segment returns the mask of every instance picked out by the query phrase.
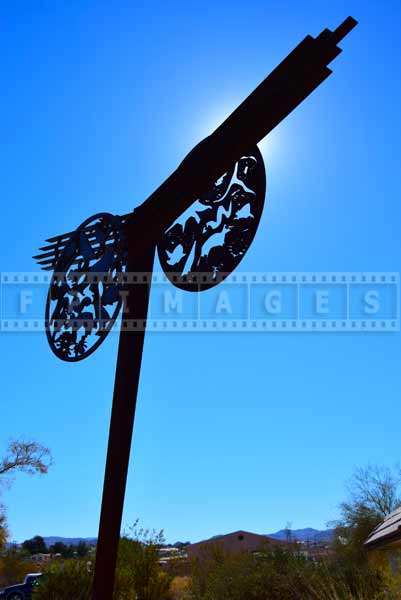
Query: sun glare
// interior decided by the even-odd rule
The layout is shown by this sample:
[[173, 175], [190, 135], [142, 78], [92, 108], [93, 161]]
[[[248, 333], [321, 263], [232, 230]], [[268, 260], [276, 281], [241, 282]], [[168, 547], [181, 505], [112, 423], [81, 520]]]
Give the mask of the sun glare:
[[217, 107], [213, 110], [204, 115], [204, 118], [199, 119], [198, 123], [197, 132], [199, 139], [203, 139], [215, 131], [232, 112], [234, 111], [238, 104], [234, 100], [233, 103], [228, 103], [223, 106]]
[[[258, 146], [262, 154], [266, 164], [272, 163], [277, 164], [285, 160], [285, 154], [289, 133], [286, 127], [280, 126], [275, 129], [258, 144]], [[232, 103], [228, 103], [205, 115], [205, 119], [199, 119], [194, 138], [199, 139], [203, 139], [212, 133], [228, 117], [238, 104], [235, 99]]]

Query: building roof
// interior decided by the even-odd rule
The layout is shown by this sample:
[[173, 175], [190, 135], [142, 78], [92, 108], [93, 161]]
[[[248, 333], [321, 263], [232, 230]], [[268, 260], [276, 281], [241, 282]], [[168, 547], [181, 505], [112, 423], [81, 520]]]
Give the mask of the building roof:
[[368, 549], [372, 549], [387, 546], [401, 542], [401, 506], [387, 516], [371, 533], [365, 542], [365, 547]]
[[219, 546], [226, 552], [256, 552], [262, 549], [267, 545], [282, 546], [287, 544], [284, 542], [267, 536], [241, 530], [238, 531], [218, 536], [192, 544], [187, 547], [188, 555], [190, 558], [198, 554], [202, 548], [209, 546]]

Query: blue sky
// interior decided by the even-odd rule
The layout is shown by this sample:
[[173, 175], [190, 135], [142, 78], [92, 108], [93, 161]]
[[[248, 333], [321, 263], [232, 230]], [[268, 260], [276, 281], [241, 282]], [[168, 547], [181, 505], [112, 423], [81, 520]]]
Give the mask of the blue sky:
[[[325, 27], [335, 28], [349, 13], [361, 23], [341, 44], [344, 51], [332, 65], [334, 74], [261, 144], [267, 171], [266, 207], [254, 243], [239, 268], [243, 271], [397, 271], [401, 268], [399, 183], [400, 163], [400, 80], [396, 67], [400, 60], [401, 7], [397, 1], [269, 2], [167, 2], [16, 0], [0, 4], [0, 29], [2, 134], [0, 191], [2, 202], [1, 271], [34, 271], [32, 256], [45, 237], [70, 230], [99, 210], [123, 214], [144, 200], [200, 139], [208, 134], [307, 33], [316, 35]], [[400, 460], [399, 407], [401, 344], [400, 333], [154, 334], [147, 335], [123, 523], [129, 526], [138, 516], [145, 527], [164, 528], [168, 540], [198, 539], [238, 529], [269, 533], [291, 521], [294, 528], [309, 526], [320, 528], [337, 515], [336, 507], [345, 495], [344, 483], [355, 467], [371, 462], [390, 465]], [[56, 462], [46, 478], [18, 476], [12, 489], [3, 493], [13, 539], [20, 541], [34, 535], [91, 536], [97, 533], [117, 343], [115, 334], [91, 357], [78, 364], [62, 363], [50, 352], [44, 334], [0, 334], [1, 374], [0, 450], [10, 437], [23, 436], [40, 440], [51, 448]]]

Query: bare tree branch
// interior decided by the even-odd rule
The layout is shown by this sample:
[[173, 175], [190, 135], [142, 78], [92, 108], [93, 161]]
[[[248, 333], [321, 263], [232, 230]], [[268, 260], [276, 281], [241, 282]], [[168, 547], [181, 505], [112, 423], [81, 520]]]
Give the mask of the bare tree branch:
[[0, 477], [7, 475], [5, 479], [9, 479], [9, 475], [11, 475], [18, 471], [24, 472], [30, 475], [37, 474], [46, 474], [53, 461], [50, 450], [36, 441], [30, 440], [11, 440], [8, 446], [5, 457], [0, 462]]
[[347, 487], [352, 505], [361, 505], [383, 517], [385, 517], [401, 504], [401, 499], [398, 492], [401, 482], [401, 470], [399, 465], [392, 469], [391, 468], [370, 464], [365, 467], [361, 467], [356, 470]]

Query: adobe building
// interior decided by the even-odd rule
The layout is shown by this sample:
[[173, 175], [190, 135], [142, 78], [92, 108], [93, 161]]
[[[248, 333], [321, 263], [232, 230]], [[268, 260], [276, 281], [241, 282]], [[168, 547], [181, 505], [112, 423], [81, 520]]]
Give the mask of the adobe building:
[[261, 535], [242, 530], [215, 537], [192, 544], [187, 547], [188, 558], [191, 559], [200, 555], [208, 548], [219, 547], [226, 553], [234, 554], [244, 552], [255, 553], [274, 547], [286, 545], [286, 542], [263, 535]]

